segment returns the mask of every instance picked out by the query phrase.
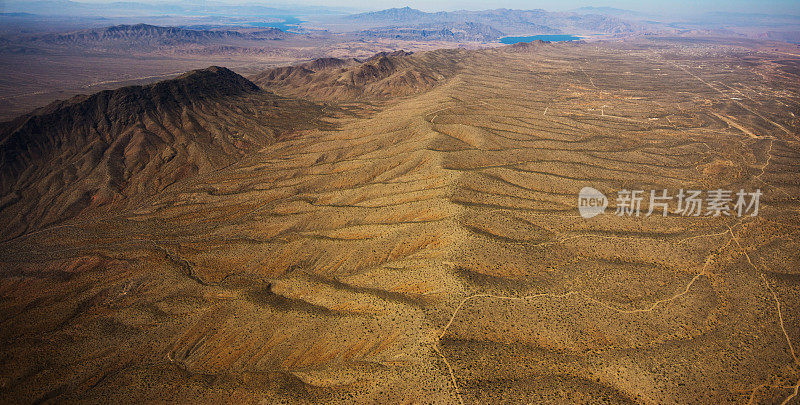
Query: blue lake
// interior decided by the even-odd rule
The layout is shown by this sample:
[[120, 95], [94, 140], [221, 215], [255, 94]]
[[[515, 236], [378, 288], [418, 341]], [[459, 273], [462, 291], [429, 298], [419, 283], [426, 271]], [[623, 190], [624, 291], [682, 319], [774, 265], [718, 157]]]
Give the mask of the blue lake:
[[254, 22], [248, 23], [248, 25], [258, 27], [267, 28], [277, 28], [283, 31], [288, 31], [299, 28], [299, 24], [303, 22], [303, 21], [295, 17], [279, 17], [285, 20], [281, 22]]
[[512, 44], [524, 42], [531, 42], [535, 40], [550, 41], [550, 42], [569, 41], [574, 41], [579, 40], [582, 38], [575, 36], [563, 34], [559, 34], [557, 35], [536, 35], [530, 36], [510, 37], [506, 37], [500, 38], [500, 42], [504, 44]]

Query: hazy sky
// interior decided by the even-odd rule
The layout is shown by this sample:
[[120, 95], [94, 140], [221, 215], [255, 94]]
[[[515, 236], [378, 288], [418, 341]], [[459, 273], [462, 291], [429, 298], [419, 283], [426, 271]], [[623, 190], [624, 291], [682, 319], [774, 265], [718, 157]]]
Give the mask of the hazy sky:
[[[706, 0], [702, 1], [692, 0], [651, 0], [647, 1], [625, 0], [592, 1], [580, 0], [542, 0], [536, 1], [514, 0], [498, 0], [489, 2], [477, 0], [408, 0], [404, 1], [388, 0], [374, 0], [366, 4], [362, 1], [344, 0], [338, 0], [334, 3], [354, 7], [383, 8], [408, 6], [428, 11], [462, 9], [510, 8], [525, 9], [567, 10], [585, 6], [605, 6], [646, 12], [689, 13], [700, 11], [731, 11], [769, 13], [781, 13], [800, 14], [800, 0]], [[316, 4], [323, 4], [327, 3], [307, 0]]]
[[[582, 0], [496, 0], [492, 1], [470, 0], [293, 0], [209, 0], [208, 3], [253, 4], [281, 7], [296, 5], [311, 5], [337, 7], [345, 7], [360, 10], [375, 10], [408, 6], [426, 11], [456, 10], [461, 9], [479, 10], [497, 8], [536, 9], [538, 8], [553, 11], [569, 10], [585, 6], [601, 7], [606, 6], [637, 11], [664, 14], [693, 14], [712, 11], [800, 15], [800, 0], [604, 0], [600, 1]], [[81, 2], [98, 2], [107, 3], [117, 1], [137, 1], [151, 3], [177, 3], [181, 2], [201, 4], [207, 0], [74, 0]]]
[[[426, 11], [433, 11], [463, 9], [483, 10], [492, 8], [541, 9], [556, 11], [567, 10], [585, 6], [593, 6], [598, 7], [605, 6], [638, 11], [675, 14], [714, 11], [769, 13], [800, 15], [800, 0], [613, 0], [596, 1], [584, 0], [537, 0], [533, 1], [517, 0], [498, 0], [492, 1], [470, 0], [372, 0], [368, 2], [361, 0], [297, 0], [292, 3], [350, 7], [373, 10], [408, 6]], [[228, 2], [247, 2], [249, 1], [222, 0]], [[257, 1], [263, 4], [270, 4], [270, 2]]]

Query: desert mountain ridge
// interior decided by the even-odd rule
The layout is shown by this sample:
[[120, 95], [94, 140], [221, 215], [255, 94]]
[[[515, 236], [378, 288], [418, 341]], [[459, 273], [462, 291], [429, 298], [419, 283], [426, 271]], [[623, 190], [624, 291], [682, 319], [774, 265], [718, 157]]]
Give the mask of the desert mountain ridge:
[[285, 94], [317, 100], [376, 99], [385, 99], [419, 93], [428, 90], [457, 72], [459, 63], [469, 52], [462, 50], [440, 50], [418, 53], [413, 53], [400, 50], [391, 52], [381, 52], [363, 61], [353, 59], [325, 58], [299, 65], [270, 69], [250, 77], [252, 81], [263, 88], [267, 88]]
[[[429, 90], [455, 74], [457, 63], [468, 54], [458, 50], [441, 50], [416, 54], [404, 51], [380, 52], [362, 61], [327, 57], [292, 66], [270, 69], [247, 79], [226, 68], [214, 66], [185, 73], [175, 78], [144, 86], [130, 86], [55, 102], [0, 125], [0, 196], [0, 212], [11, 218], [4, 229], [9, 236], [32, 231], [70, 218], [92, 208], [114, 209], [133, 206], [177, 181], [224, 167], [298, 129], [325, 126], [318, 121], [324, 108], [315, 102], [378, 102]], [[58, 162], [46, 166], [41, 162]]]
[[3, 213], [12, 219], [5, 224], [4, 234], [9, 235], [71, 217], [87, 208], [109, 205], [130, 205], [179, 180], [197, 174], [206, 173], [232, 163], [248, 152], [277, 140], [281, 135], [312, 125], [321, 114], [321, 107], [308, 102], [280, 97], [262, 90], [250, 81], [226, 68], [213, 66], [206, 69], [191, 71], [172, 79], [145, 86], [130, 86], [56, 102], [0, 125], [0, 185]]

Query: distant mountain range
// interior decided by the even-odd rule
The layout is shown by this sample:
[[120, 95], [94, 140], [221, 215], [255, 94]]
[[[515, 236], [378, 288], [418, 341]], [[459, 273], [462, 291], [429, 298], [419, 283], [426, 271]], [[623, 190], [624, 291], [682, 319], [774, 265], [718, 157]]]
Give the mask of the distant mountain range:
[[611, 7], [599, 7], [588, 6], [584, 7], [580, 7], [571, 11], [580, 14], [595, 14], [609, 16], [631, 20], [638, 20], [655, 17], [653, 15], [636, 11]]
[[[567, 12], [551, 12], [538, 9], [532, 10], [498, 9], [475, 11], [468, 10], [428, 12], [406, 7], [348, 15], [343, 9], [303, 6], [267, 6], [256, 4], [231, 4], [214, 2], [174, 1], [163, 3], [116, 2], [108, 3], [85, 3], [67, 0], [42, 0], [27, 2], [13, 0], [3, 4], [0, 14], [0, 35], [12, 36], [20, 32], [57, 33], [85, 28], [124, 24], [134, 28], [138, 22], [153, 26], [171, 26], [210, 31], [240, 31], [244, 27], [273, 27], [299, 34], [325, 35], [331, 32], [352, 34], [361, 39], [382, 38], [413, 41], [493, 42], [504, 36], [523, 36], [544, 34], [599, 35], [624, 35], [647, 32], [672, 32], [710, 30], [721, 35], [731, 34], [756, 38], [795, 39], [800, 31], [800, 16], [713, 12], [680, 17], [659, 15], [611, 7], [580, 7]], [[162, 38], [146, 37], [146, 41], [168, 45], [172, 43]], [[184, 37], [183, 33], [176, 33], [178, 37]]]
[[347, 16], [343, 18], [356, 25], [364, 25], [373, 30], [378, 27], [392, 27], [391, 35], [403, 29], [410, 30], [414, 35], [418, 35], [418, 31], [435, 25], [446, 29], [453, 27], [466, 28], [466, 37], [485, 38], [485, 32], [493, 32], [492, 36], [546, 34], [623, 34], [633, 32], [639, 28], [633, 23], [609, 15], [560, 12], [550, 12], [543, 10], [522, 10], [500, 9], [477, 11], [460, 11], [428, 13], [408, 7], [404, 7]]
[[434, 23], [403, 26], [379, 27], [360, 31], [358, 34], [369, 37], [396, 38], [407, 40], [418, 40], [422, 41], [431, 40], [462, 42], [466, 41], [489, 42], [501, 37], [505, 34], [504, 33], [486, 24], [470, 22], [463, 23], [438, 24]]
[[219, 29], [203, 30], [157, 26], [145, 24], [119, 25], [101, 28], [87, 29], [63, 33], [25, 34], [7, 37], [0, 40], [0, 53], [39, 53], [51, 50], [68, 50], [72, 52], [86, 51], [147, 53], [162, 50], [168, 50], [172, 52], [182, 52], [203, 53], [206, 48], [211, 49], [228, 50], [222, 53], [242, 52], [251, 49], [268, 51], [269, 47], [264, 48], [264, 42], [287, 39], [295, 35], [275, 28], [253, 28], [234, 30]]
[[139, 45], [147, 44], [154, 45], [174, 45], [186, 43], [204, 43], [227, 39], [268, 40], [282, 39], [292, 35], [275, 28], [268, 28], [244, 32], [228, 30], [197, 30], [174, 27], [164, 27], [145, 24], [138, 24], [134, 25], [120, 25], [96, 29], [91, 29], [62, 34], [50, 34], [31, 38], [32, 40], [49, 43], [66, 44], [85, 44], [121, 41]]

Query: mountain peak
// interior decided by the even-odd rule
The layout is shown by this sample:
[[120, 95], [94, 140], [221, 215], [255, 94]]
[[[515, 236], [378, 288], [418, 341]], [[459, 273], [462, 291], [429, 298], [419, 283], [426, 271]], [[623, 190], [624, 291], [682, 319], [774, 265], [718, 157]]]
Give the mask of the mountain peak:
[[392, 8], [384, 10], [357, 14], [348, 16], [348, 19], [361, 20], [382, 20], [387, 19], [399, 21], [408, 21], [417, 18], [429, 15], [430, 14], [423, 11], [406, 6], [402, 8]]
[[[0, 195], [13, 197], [0, 206], [0, 211], [16, 219], [0, 227], [9, 235], [78, 215], [85, 208], [131, 204], [175, 182], [195, 174], [208, 172], [234, 162], [248, 152], [276, 141], [284, 134], [313, 123], [321, 110], [311, 103], [286, 98], [262, 91], [252, 82], [224, 67], [213, 66], [190, 71], [172, 79], [144, 86], [129, 86], [56, 102], [0, 125]], [[47, 186], [53, 182], [69, 185], [69, 192]], [[253, 114], [241, 114], [243, 108]]]

